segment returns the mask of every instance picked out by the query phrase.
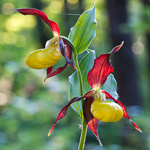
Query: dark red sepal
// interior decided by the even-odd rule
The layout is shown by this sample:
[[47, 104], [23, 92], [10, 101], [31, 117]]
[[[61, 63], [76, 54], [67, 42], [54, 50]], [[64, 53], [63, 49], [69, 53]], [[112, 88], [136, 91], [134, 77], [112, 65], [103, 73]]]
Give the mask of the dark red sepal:
[[59, 113], [54, 124], [52, 126], [48, 134], [49, 137], [50, 135], [54, 129], [54, 128], [56, 124], [60, 119], [64, 118], [67, 112], [69, 106], [73, 103], [79, 101], [83, 98], [83, 96], [81, 97], [76, 97], [70, 100], [68, 104], [64, 107], [63, 108]]
[[71, 47], [67, 42], [67, 41], [60, 39], [60, 42], [59, 46], [60, 44], [60, 49], [62, 54], [65, 58], [67, 63], [73, 68], [75, 69], [75, 65], [74, 65], [73, 61], [71, 61], [72, 52], [72, 48]]
[[54, 67], [49, 67], [47, 70], [47, 75], [44, 80], [44, 82], [47, 81], [45, 80], [51, 77], [61, 73], [61, 71], [62, 73], [64, 69], [65, 70], [68, 65], [67, 63], [62, 67], [60, 67], [55, 70], [52, 72], [52, 68]]
[[86, 100], [84, 102], [83, 109], [83, 113], [86, 120], [86, 122], [91, 131], [93, 132], [100, 144], [102, 147], [102, 144], [100, 140], [97, 132], [97, 128], [99, 123], [99, 120], [93, 117], [93, 115], [92, 115], [90, 110], [91, 106], [92, 102], [93, 104], [94, 98], [95, 97], [88, 97], [90, 98], [86, 98]]
[[58, 36], [60, 33], [59, 28], [56, 22], [53, 21], [48, 19], [47, 15], [43, 12], [37, 9], [30, 9], [24, 8], [26, 9], [15, 9], [15, 10], [24, 15], [33, 15], [37, 16], [43, 20], [50, 28], [52, 31], [54, 36]]
[[111, 53], [115, 53], [116, 52], [122, 47], [123, 43], [123, 41], [121, 44], [113, 48], [113, 50], [107, 54], [103, 54], [97, 58], [95, 59], [93, 68], [89, 71], [87, 78], [90, 85], [93, 89], [96, 89], [101, 87], [105, 82], [109, 74], [114, 70], [110, 62], [109, 58]]
[[128, 119], [129, 119], [129, 121], [133, 124], [134, 128], [138, 130], [140, 132], [142, 132], [140, 128], [130, 119], [128, 114], [126, 108], [122, 102], [114, 98], [107, 92], [103, 90], [100, 91], [105, 94], [107, 99], [112, 99], [113, 100], [120, 105], [123, 111], [123, 116]]
[[119, 45], [113, 48], [109, 53], [112, 54], [110, 53], [115, 53], [123, 46], [124, 42], [123, 40], [122, 43]]
[[130, 121], [133, 125], [135, 129], [136, 129], [140, 132], [142, 133], [141, 129], [134, 123], [136, 122], [133, 122], [130, 118]]

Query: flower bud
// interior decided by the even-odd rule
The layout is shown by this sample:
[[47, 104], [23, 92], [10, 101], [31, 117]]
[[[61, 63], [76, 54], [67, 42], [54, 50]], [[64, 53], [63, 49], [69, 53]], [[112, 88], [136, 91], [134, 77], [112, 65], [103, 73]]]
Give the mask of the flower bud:
[[96, 99], [95, 99], [91, 106], [91, 110], [90, 108], [92, 115], [93, 113], [93, 116], [101, 121], [106, 122], [115, 122], [120, 120], [123, 116], [123, 111], [121, 107], [116, 103], [108, 101], [105, 101], [101, 102], [100, 100]]
[[37, 69], [41, 69], [50, 67], [56, 64], [59, 60], [61, 56], [61, 53], [59, 45], [59, 39], [55, 38], [54, 38], [50, 40], [46, 43], [45, 49], [42, 49], [36, 50], [28, 54], [26, 58], [26, 63], [30, 68]]

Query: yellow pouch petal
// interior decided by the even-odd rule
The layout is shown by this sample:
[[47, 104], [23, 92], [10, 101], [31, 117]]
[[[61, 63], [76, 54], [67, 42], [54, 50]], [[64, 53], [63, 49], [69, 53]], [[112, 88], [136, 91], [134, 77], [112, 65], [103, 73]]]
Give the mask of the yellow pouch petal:
[[36, 50], [28, 54], [26, 58], [26, 63], [30, 68], [37, 69], [41, 69], [50, 67], [56, 64], [59, 60], [61, 56], [61, 52], [59, 46], [59, 42], [54, 39], [54, 38], [47, 42], [49, 43], [47, 47], [44, 49], [42, 49]]
[[91, 112], [95, 118], [99, 119], [100, 121], [107, 122], [115, 122], [120, 120], [123, 116], [123, 112], [121, 107], [116, 103], [108, 101], [104, 102], [101, 102], [96, 100], [92, 103], [91, 108]]

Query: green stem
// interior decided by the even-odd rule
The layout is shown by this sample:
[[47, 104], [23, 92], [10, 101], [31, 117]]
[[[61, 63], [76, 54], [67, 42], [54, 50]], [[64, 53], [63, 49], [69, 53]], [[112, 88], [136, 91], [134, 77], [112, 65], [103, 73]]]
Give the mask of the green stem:
[[[78, 150], [83, 150], [84, 148], [86, 137], [87, 132], [87, 128], [86, 121], [83, 114], [83, 110], [82, 113], [82, 117], [81, 115], [82, 119], [82, 129], [80, 138], [80, 142], [79, 145]], [[83, 89], [82, 78], [80, 69], [77, 57], [77, 55], [74, 55], [74, 60], [77, 71], [78, 77], [79, 78], [80, 92], [81, 96], [83, 96]], [[85, 100], [81, 99], [81, 106], [83, 109], [83, 105], [84, 101]]]
[[82, 130], [80, 138], [80, 142], [79, 145], [78, 150], [83, 150], [84, 148], [86, 138], [87, 128], [86, 121], [83, 122]]
[[[67, 38], [63, 36], [61, 36], [61, 38], [67, 41], [72, 48], [73, 49], [73, 53], [74, 61], [76, 68], [78, 76], [80, 88], [80, 95], [83, 96], [83, 90], [82, 77], [78, 61], [77, 54], [75, 52], [75, 48], [72, 42]], [[77, 106], [79, 110], [80, 115], [82, 119], [82, 129], [80, 138], [80, 142], [79, 145], [78, 150], [83, 150], [84, 148], [86, 137], [87, 132], [87, 128], [86, 121], [83, 114], [83, 111], [80, 110], [80, 107], [78, 103], [77, 102]], [[84, 100], [85, 99], [81, 99], [81, 108], [83, 108]], [[82, 115], [81, 113], [82, 111]]]
[[[77, 55], [74, 55], [74, 61], [76, 68], [78, 76], [80, 88], [80, 96], [83, 96], [83, 89], [82, 84], [83, 86], [82, 82], [82, 78], [80, 69], [77, 57]], [[81, 101], [81, 109], [83, 106], [84, 101], [82, 98]], [[81, 118], [82, 116], [82, 122], [84, 122], [84, 119], [83, 112]]]

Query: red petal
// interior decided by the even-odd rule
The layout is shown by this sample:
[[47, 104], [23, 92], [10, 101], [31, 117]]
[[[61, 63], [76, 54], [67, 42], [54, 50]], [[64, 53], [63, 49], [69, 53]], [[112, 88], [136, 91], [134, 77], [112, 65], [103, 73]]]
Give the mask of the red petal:
[[47, 71], [47, 75], [51, 73], [53, 68], [53, 66], [52, 66], [48, 68]]
[[113, 68], [111, 65], [109, 58], [111, 53], [115, 53], [116, 52], [122, 47], [123, 43], [123, 42], [118, 46], [117, 46], [114, 48], [113, 49], [110, 53], [106, 54], [102, 54], [102, 55], [95, 59], [93, 68], [89, 71], [87, 78], [90, 85], [93, 89], [95, 89], [99, 88], [104, 84], [106, 80], [108, 75], [112, 72], [113, 72], [114, 69]]
[[92, 97], [88, 97], [90, 98], [86, 98], [85, 102], [84, 100], [83, 110], [84, 116], [86, 120], [86, 122], [91, 131], [93, 132], [100, 144], [102, 147], [102, 144], [97, 133], [97, 129], [99, 122], [100, 121], [92, 116], [94, 115], [92, 115], [90, 110], [91, 106], [92, 102], [93, 104], [94, 98]]
[[138, 126], [130, 119], [125, 106], [124, 105], [121, 101], [117, 100], [111, 96], [108, 92], [101, 90], [101, 92], [105, 94], [107, 99], [112, 99], [113, 100], [120, 105], [123, 111], [123, 116], [128, 119], [129, 119], [129, 120], [133, 125], [135, 128], [136, 129], [140, 132], [142, 132]]
[[72, 67], [75, 69], [74, 63], [71, 61], [72, 52], [72, 48], [71, 47], [68, 43], [67, 41], [60, 39], [60, 49], [62, 54], [65, 58], [67, 63]]
[[135, 123], [130, 119], [131, 124], [132, 123], [135, 128], [136, 129], [140, 132], [142, 133], [141, 129], [135, 124], [137, 123]]
[[65, 68], [66, 70], [66, 68], [68, 64], [67, 63], [62, 67], [60, 67], [55, 70], [52, 72], [52, 67], [49, 67], [47, 70], [47, 75], [45, 79], [44, 80], [45, 83], [46, 79], [50, 78], [51, 77], [61, 73]]
[[95, 93], [95, 92], [96, 91], [92, 90], [88, 92], [84, 95], [84, 98], [88, 98], [93, 96]]
[[43, 20], [50, 28], [52, 31], [54, 36], [58, 36], [60, 33], [59, 28], [57, 24], [58, 23], [56, 23], [53, 21], [48, 19], [47, 15], [43, 12], [37, 9], [15, 9], [15, 10], [24, 15], [33, 15], [37, 16]]
[[50, 135], [54, 129], [54, 128], [56, 124], [60, 119], [64, 118], [67, 112], [69, 106], [73, 103], [79, 101], [83, 98], [83, 96], [81, 97], [76, 97], [69, 101], [69, 103], [64, 107], [63, 108], [59, 113], [54, 124], [52, 126], [48, 134], [49, 137]]
[[110, 52], [110, 54], [113, 53], [115, 53], [123, 46], [124, 42], [123, 40], [122, 43], [119, 45], [113, 48]]

